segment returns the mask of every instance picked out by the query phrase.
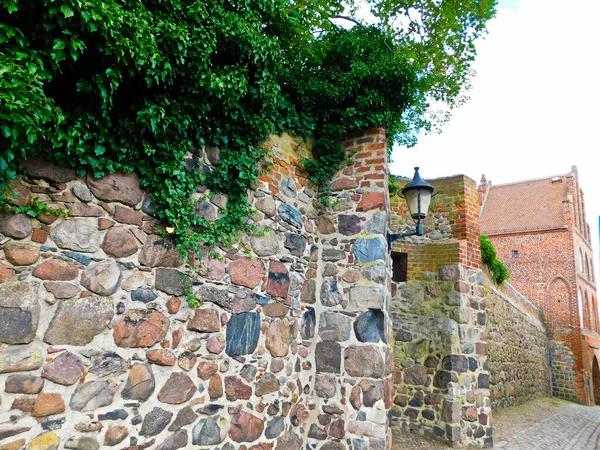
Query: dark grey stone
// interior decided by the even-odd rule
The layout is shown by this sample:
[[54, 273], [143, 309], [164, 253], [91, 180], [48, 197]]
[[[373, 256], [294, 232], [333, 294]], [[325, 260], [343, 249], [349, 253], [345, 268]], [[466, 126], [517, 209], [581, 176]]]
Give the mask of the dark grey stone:
[[149, 303], [155, 300], [158, 296], [154, 291], [145, 289], [138, 289], [131, 292], [131, 297], [132, 301], [135, 301], [145, 303]]
[[384, 324], [385, 320], [385, 314], [381, 311], [373, 310], [364, 312], [357, 318], [354, 324], [354, 329], [357, 339], [361, 342], [379, 342], [379, 340], [386, 341]]
[[301, 333], [302, 339], [313, 339], [316, 325], [316, 314], [314, 308], [309, 308], [304, 313], [302, 318], [301, 329]]
[[204, 218], [209, 221], [213, 221], [217, 219], [217, 208], [209, 201], [205, 201], [198, 204], [194, 207], [194, 213], [196, 216]]
[[284, 247], [288, 249], [293, 255], [298, 256], [303, 256], [306, 246], [307, 238], [299, 234], [295, 233], [285, 233], [285, 238]]
[[99, 414], [98, 416], [98, 420], [102, 421], [107, 420], [122, 420], [126, 419], [129, 415], [129, 414], [126, 410], [122, 409], [116, 409], [118, 410], [111, 411], [103, 414]]
[[444, 357], [442, 361], [442, 368], [446, 370], [452, 370], [463, 373], [468, 371], [468, 360], [466, 356], [462, 355], [451, 354]]
[[342, 260], [346, 258], [346, 254], [344, 251], [333, 248], [327, 248], [323, 250], [322, 254], [322, 258], [325, 262], [326, 261], [334, 262]]
[[173, 415], [174, 414], [159, 407], [154, 407], [144, 418], [140, 433], [140, 435], [146, 437], [153, 436], [157, 435], [165, 429], [171, 420]]
[[222, 308], [227, 310], [231, 310], [232, 303], [232, 299], [228, 295], [227, 291], [216, 288], [212, 286], [204, 285], [199, 288], [199, 294], [202, 301], [216, 304]]
[[168, 294], [176, 296], [181, 296], [185, 294], [185, 287], [187, 276], [182, 272], [175, 269], [163, 268], [158, 268], [156, 271], [155, 288]]
[[480, 373], [478, 376], [478, 382], [477, 384], [478, 388], [488, 389], [490, 386], [490, 379], [489, 374]]
[[310, 425], [308, 436], [310, 439], [323, 440], [327, 439], [327, 432], [314, 423]]
[[205, 446], [219, 444], [224, 440], [221, 437], [222, 431], [218, 424], [219, 416], [213, 416], [205, 419], [201, 419], [194, 427], [192, 431], [192, 442], [194, 445]]
[[476, 359], [471, 357], [468, 358], [469, 367], [469, 371], [476, 371], [478, 367], [478, 363]]
[[282, 203], [279, 208], [278, 211], [279, 214], [284, 221], [297, 228], [302, 228], [303, 223], [302, 218], [302, 214], [296, 209], [292, 206], [286, 203]]
[[173, 423], [169, 426], [168, 431], [172, 432], [177, 431], [183, 427], [192, 423], [199, 417], [190, 406], [186, 406], [178, 411], [177, 415]]
[[13, 344], [24, 344], [32, 342], [34, 340], [38, 326], [40, 313], [40, 307], [37, 293], [39, 285], [35, 283], [18, 282], [14, 283], [0, 285], [0, 343]]
[[320, 295], [322, 304], [329, 307], [338, 305], [343, 302], [343, 298], [342, 294], [338, 289], [337, 280], [333, 279], [327, 279], [322, 283]]
[[437, 387], [442, 389], [446, 389], [448, 384], [451, 380], [451, 373], [446, 371], [437, 371], [434, 378], [434, 387]]
[[316, 344], [315, 359], [317, 372], [321, 373], [325, 372], [330, 373], [340, 373], [341, 365], [341, 347], [339, 343], [335, 342], [320, 342]]
[[279, 436], [284, 430], [284, 417], [278, 416], [267, 422], [267, 426], [265, 430], [265, 437], [268, 439], [273, 439]]
[[384, 284], [386, 283], [387, 273], [387, 269], [385, 263], [378, 263], [370, 266], [362, 271], [363, 275], [368, 279], [377, 283]]
[[112, 352], [107, 352], [101, 353], [99, 352], [91, 358], [92, 362], [92, 365], [89, 370], [92, 374], [99, 376], [118, 375], [126, 372], [129, 367], [129, 363], [116, 353]]
[[242, 367], [241, 373], [240, 371], [240, 376], [250, 383], [250, 382], [254, 382], [256, 374], [258, 370], [256, 366], [248, 364], [247, 364]]
[[237, 315], [233, 315], [230, 319], [227, 325], [226, 338], [226, 353], [230, 356], [239, 356], [253, 353], [257, 346], [260, 333], [260, 314], [253, 312], [248, 312]]
[[373, 238], [369, 239], [361, 238], [356, 241], [353, 247], [353, 251], [356, 257], [357, 261], [363, 263], [376, 261], [385, 259], [387, 249], [385, 240], [382, 238]]
[[348, 215], [340, 214], [338, 217], [338, 231], [342, 234], [348, 236], [356, 234], [361, 232], [361, 222], [360, 218], [356, 215]]
[[339, 342], [348, 340], [350, 338], [352, 326], [352, 319], [344, 314], [339, 312], [331, 311], [325, 311], [320, 315], [319, 326], [319, 337], [324, 341], [330, 341]]
[[55, 419], [48, 419], [41, 422], [41, 426], [43, 430], [47, 431], [51, 431], [61, 429], [65, 422], [66, 422], [66, 418], [62, 417], [63, 418]]
[[80, 254], [80, 253], [73, 252], [67, 251], [69, 252], [65, 252], [65, 256], [66, 256], [86, 266], [90, 264], [92, 259], [88, 256]]
[[149, 215], [153, 216], [156, 210], [157, 210], [157, 206], [155, 202], [152, 200], [151, 196], [147, 195], [144, 199], [142, 203], [141, 210], [145, 213]]

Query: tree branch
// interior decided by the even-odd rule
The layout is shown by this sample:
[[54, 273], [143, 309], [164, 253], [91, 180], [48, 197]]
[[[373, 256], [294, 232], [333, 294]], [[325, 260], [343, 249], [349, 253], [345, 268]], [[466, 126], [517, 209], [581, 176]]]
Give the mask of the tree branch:
[[357, 20], [351, 17], [341, 15], [337, 15], [332, 17], [329, 19], [341, 19], [346, 20], [352, 22], [357, 25], [362, 26], [362, 23], [361, 23]]

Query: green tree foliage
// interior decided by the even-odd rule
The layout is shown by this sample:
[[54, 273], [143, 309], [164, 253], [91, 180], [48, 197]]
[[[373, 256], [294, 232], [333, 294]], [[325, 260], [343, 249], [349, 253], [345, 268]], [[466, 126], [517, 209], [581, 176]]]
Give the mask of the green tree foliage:
[[480, 239], [481, 254], [482, 262], [489, 268], [492, 273], [492, 277], [496, 284], [500, 284], [510, 278], [510, 273], [503, 263], [497, 259], [497, 253], [493, 245], [488, 236], [481, 234]]
[[[251, 211], [246, 199], [247, 188], [257, 181], [258, 166], [264, 155], [260, 145], [270, 133], [292, 130], [305, 135], [316, 133], [319, 158], [305, 163], [313, 178], [322, 184], [345, 156], [334, 140], [347, 131], [378, 125], [388, 126], [389, 142], [414, 140], [414, 131], [429, 125], [424, 113], [430, 98], [454, 104], [467, 78], [469, 64], [474, 54], [473, 41], [482, 33], [495, 8], [491, 0], [376, 1], [372, 5], [379, 23], [346, 30], [332, 26], [329, 18], [342, 13], [346, 5], [343, 1], [305, 0], [194, 0], [0, 0], [0, 203], [16, 173], [18, 161], [32, 154], [42, 154], [62, 165], [75, 167], [81, 174], [91, 172], [97, 176], [119, 170], [138, 173], [159, 207], [157, 215], [175, 229], [174, 235], [182, 252], [195, 249], [198, 243], [217, 244], [235, 242], [238, 232], [250, 229], [246, 220]], [[224, 216], [212, 224], [194, 214], [190, 197], [199, 182], [227, 192], [230, 198]], [[184, 154], [209, 142], [222, 148], [220, 164], [209, 174], [199, 165], [190, 171], [183, 164]], [[396, 19], [408, 15], [418, 23], [401, 27], [392, 27]]]

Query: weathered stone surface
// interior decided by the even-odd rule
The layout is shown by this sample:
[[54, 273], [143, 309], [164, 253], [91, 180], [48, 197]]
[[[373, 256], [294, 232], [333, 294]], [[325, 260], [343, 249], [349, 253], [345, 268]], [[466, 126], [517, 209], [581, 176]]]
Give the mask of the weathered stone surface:
[[285, 422], [284, 417], [278, 416], [269, 421], [265, 430], [265, 437], [268, 439], [275, 439], [284, 431], [285, 427]]
[[88, 205], [84, 203], [74, 203], [69, 210], [71, 217], [99, 217], [104, 214], [104, 210], [97, 206], [93, 205]]
[[76, 383], [81, 377], [85, 369], [83, 363], [77, 356], [72, 353], [67, 351], [62, 353], [43, 368], [41, 376], [55, 383], [63, 385], [71, 385]]
[[232, 261], [229, 266], [229, 270], [231, 278], [231, 282], [234, 284], [245, 286], [252, 289], [256, 287], [262, 280], [265, 275], [265, 269], [261, 260], [256, 258], [250, 258], [242, 257], [235, 261]]
[[318, 342], [316, 345], [315, 356], [316, 368], [317, 372], [340, 373], [341, 367], [341, 348], [339, 343], [335, 342]]
[[154, 291], [146, 289], [137, 289], [131, 292], [131, 300], [134, 301], [144, 303], [149, 303], [155, 300], [159, 296]]
[[89, 218], [68, 218], [53, 229], [50, 235], [53, 241], [58, 247], [87, 253], [94, 253], [100, 248], [101, 238], [97, 225], [97, 220]]
[[358, 182], [356, 178], [338, 177], [331, 183], [330, 188], [333, 191], [338, 191], [348, 189], [354, 189], [358, 187]]
[[174, 269], [166, 268], [158, 268], [156, 271], [155, 288], [168, 294], [177, 296], [181, 296], [185, 294], [185, 287], [186, 283], [189, 284], [190, 280], [184, 273]]
[[263, 310], [263, 314], [269, 317], [283, 317], [289, 312], [289, 308], [283, 303], [278, 301], [272, 301], [264, 305]]
[[101, 263], [91, 266], [84, 271], [81, 278], [81, 285], [93, 292], [99, 295], [106, 296], [112, 295], [118, 288], [121, 282], [122, 274], [118, 264], [114, 262]]
[[427, 380], [427, 369], [421, 365], [417, 364], [413, 366], [404, 370], [403, 375], [403, 380], [405, 384], [416, 385], [425, 385]]
[[386, 251], [386, 241], [382, 238], [372, 238], [368, 239], [359, 237], [353, 247], [353, 252], [357, 261], [363, 263], [372, 262], [385, 259]]
[[118, 444], [124, 440], [129, 434], [127, 426], [118, 426], [112, 426], [108, 428], [105, 434], [103, 444], [106, 446], [114, 446]]
[[226, 376], [224, 381], [225, 387], [225, 391], [226, 397], [228, 401], [249, 400], [252, 394], [252, 388], [243, 382], [235, 376]]
[[304, 303], [314, 304], [316, 301], [316, 282], [313, 278], [305, 282], [302, 287], [300, 299]]
[[322, 258], [324, 261], [335, 262], [343, 260], [346, 258], [346, 252], [343, 251], [338, 249], [332, 248], [325, 248], [322, 253]]
[[150, 310], [131, 310], [126, 313], [113, 328], [113, 337], [115, 342], [118, 346], [126, 348], [151, 347], [162, 340], [166, 336], [169, 326], [169, 321], [161, 312]]
[[289, 430], [281, 436], [278, 440], [276, 445], [275, 450], [300, 450], [302, 446], [303, 442], [302, 438], [294, 433], [293, 431]]
[[260, 437], [264, 429], [264, 424], [262, 420], [248, 412], [242, 411], [234, 416], [231, 421], [229, 432], [229, 437], [236, 442], [254, 442]]
[[16, 283], [7, 283], [0, 286], [0, 343], [13, 344], [23, 344], [32, 342], [34, 340], [38, 326], [40, 313], [40, 307], [37, 294], [39, 287], [37, 283], [20, 282]]
[[229, 310], [231, 309], [232, 301], [228, 294], [226, 290], [219, 289], [213, 286], [205, 285], [200, 287], [199, 294], [200, 298], [205, 302], [213, 303], [219, 306], [224, 309]]
[[267, 293], [273, 296], [285, 298], [287, 297], [290, 285], [290, 278], [285, 264], [278, 261], [270, 260], [267, 287]]
[[158, 400], [164, 403], [171, 404], [181, 404], [191, 399], [197, 390], [195, 385], [187, 374], [180, 372], [173, 372], [169, 378], [161, 389], [158, 395]]
[[79, 384], [71, 397], [70, 404], [71, 409], [84, 412], [88, 411], [92, 411], [101, 407], [110, 405], [112, 403], [114, 394], [116, 390], [116, 386], [109, 383], [109, 381], [101, 380], [96, 380]]
[[11, 243], [4, 246], [4, 251], [6, 260], [15, 266], [25, 266], [33, 264], [39, 259], [40, 253], [39, 247], [29, 244], [21, 244]]
[[320, 315], [319, 332], [320, 338], [324, 341], [335, 341], [339, 342], [349, 340], [352, 328], [352, 319], [346, 315], [342, 313], [331, 311], [325, 311]]
[[292, 206], [286, 203], [282, 203], [279, 208], [278, 212], [280, 216], [284, 221], [297, 228], [302, 228], [303, 224], [302, 218], [302, 214], [298, 210]]
[[226, 353], [230, 356], [239, 356], [253, 353], [256, 349], [258, 342], [260, 331], [260, 314], [253, 312], [250, 312], [232, 316], [227, 324], [226, 339]]
[[119, 202], [130, 206], [134, 206], [142, 200], [143, 192], [139, 185], [139, 180], [135, 174], [117, 173], [113, 173], [99, 179], [94, 178], [91, 174], [87, 176], [87, 185], [91, 191], [98, 199], [109, 202]]
[[193, 318], [188, 322], [188, 329], [195, 331], [212, 333], [213, 332], [219, 332], [221, 323], [219, 313], [216, 309], [195, 309]]
[[269, 229], [265, 235], [261, 236], [252, 236], [251, 241], [251, 245], [254, 252], [257, 255], [261, 257], [271, 256], [277, 254], [280, 250], [280, 243], [278, 238], [278, 234], [273, 230]]
[[40, 377], [32, 375], [20, 374], [12, 375], [7, 378], [5, 384], [5, 393], [26, 394], [36, 394], [40, 392], [44, 385], [44, 380]]
[[117, 205], [114, 209], [113, 219], [121, 223], [134, 225], [141, 226], [143, 219], [143, 213], [123, 206]]
[[351, 346], [346, 348], [344, 352], [345, 368], [347, 373], [352, 376], [376, 378], [381, 378], [385, 376], [385, 367], [382, 355], [383, 353], [379, 347], [372, 345], [363, 345], [361, 346]]
[[64, 401], [62, 397], [59, 393], [40, 393], [36, 399], [32, 409], [31, 414], [34, 417], [44, 417], [52, 415], [61, 413], [65, 411], [65, 405]]
[[385, 263], [379, 263], [370, 266], [363, 270], [363, 274], [366, 278], [377, 283], [386, 284], [387, 270]]
[[178, 364], [183, 370], [188, 371], [192, 369], [195, 365], [197, 361], [197, 356], [193, 353], [189, 351], [186, 351], [179, 355], [178, 360]]
[[253, 296], [246, 293], [238, 293], [234, 298], [232, 304], [232, 314], [238, 314], [251, 311], [256, 308], [257, 304]]
[[27, 176], [34, 178], [41, 178], [56, 183], [65, 183], [76, 179], [78, 176], [74, 168], [59, 166], [40, 155], [41, 156], [28, 157], [26, 161], [22, 164], [21, 168], [27, 169]]
[[285, 238], [284, 247], [288, 249], [294, 256], [302, 256], [306, 248], [307, 241], [306, 237], [300, 234], [296, 233], [285, 233]]
[[35, 343], [33, 344], [16, 346], [0, 349], [0, 373], [5, 373], [27, 371], [35, 370], [41, 367], [43, 362], [43, 351], [41, 347]]
[[304, 312], [302, 317], [301, 328], [300, 330], [302, 339], [313, 339], [316, 325], [316, 314], [314, 309], [311, 308]]
[[467, 357], [463, 355], [452, 354], [444, 357], [442, 361], [442, 368], [445, 370], [453, 370], [458, 372], [463, 373], [468, 371], [468, 361]]
[[336, 393], [336, 380], [335, 376], [322, 373], [317, 373], [315, 380], [315, 392], [318, 397], [323, 398], [333, 398]]
[[48, 432], [40, 435], [32, 439], [24, 448], [26, 450], [58, 450], [60, 442], [60, 438], [56, 434], [52, 432]]
[[339, 290], [337, 280], [335, 279], [327, 279], [323, 281], [320, 294], [321, 302], [325, 306], [332, 307], [340, 304], [343, 302], [343, 298], [342, 294]]
[[341, 234], [348, 236], [350, 236], [361, 232], [361, 221], [359, 216], [355, 215], [348, 215], [340, 214], [338, 217], [338, 229]]
[[63, 344], [79, 346], [83, 346], [89, 344], [94, 338], [106, 328], [112, 319], [113, 315], [113, 304], [110, 299], [92, 296], [82, 298], [67, 300], [60, 302], [57, 310], [44, 336], [44, 341], [50, 344], [56, 345]]
[[157, 447], [157, 450], [175, 450], [187, 447], [188, 441], [188, 434], [186, 430], [180, 430], [168, 437], [162, 444]]
[[113, 352], [99, 352], [90, 358], [92, 364], [89, 368], [89, 371], [95, 375], [100, 376], [119, 375], [126, 372], [129, 366], [129, 362]]
[[273, 373], [267, 373], [256, 383], [255, 394], [258, 398], [259, 397], [279, 390], [279, 382], [277, 378]]
[[199, 217], [201, 217], [209, 221], [213, 221], [217, 219], [217, 208], [209, 201], [204, 201], [197, 204], [194, 208], [194, 214]]
[[158, 435], [163, 429], [165, 429], [170, 422], [173, 415], [174, 414], [159, 407], [154, 407], [144, 418], [140, 432], [140, 435], [145, 437], [154, 436]]
[[375, 209], [384, 209], [385, 203], [385, 197], [384, 192], [366, 192], [361, 198], [357, 207], [357, 211], [367, 211]]
[[12, 267], [4, 265], [5, 264], [0, 263], [0, 284], [4, 283], [12, 277], [14, 273], [14, 271]]
[[212, 360], [207, 361], [199, 361], [197, 368], [197, 374], [199, 378], [205, 381], [209, 379], [218, 372], [218, 366], [216, 362]]
[[152, 235], [147, 238], [138, 257], [140, 264], [147, 267], [180, 267], [183, 263], [183, 259], [173, 242], [158, 235]]
[[120, 395], [125, 399], [145, 401], [151, 396], [155, 388], [155, 380], [150, 364], [135, 364], [130, 371], [124, 387]]
[[282, 357], [287, 355], [289, 351], [290, 333], [290, 325], [287, 319], [274, 319], [269, 325], [266, 334], [266, 340], [265, 345], [273, 357]]
[[33, 231], [30, 218], [24, 214], [11, 215], [5, 214], [0, 214], [0, 233], [8, 237], [15, 239], [23, 239], [31, 235]]
[[60, 299], [68, 299], [72, 298], [76, 296], [81, 292], [78, 286], [70, 283], [47, 281], [49, 282], [44, 282], [44, 286], [48, 292], [54, 295], [55, 298]]
[[198, 418], [198, 414], [196, 414], [191, 406], [186, 406], [186, 407], [179, 409], [176, 417], [172, 424], [169, 426], [168, 431], [172, 432], [177, 431], [183, 427], [192, 423]]
[[130, 256], [137, 252], [138, 248], [137, 240], [130, 231], [122, 227], [112, 227], [107, 232], [101, 246], [105, 253], [116, 258], [122, 258]]
[[385, 314], [381, 311], [372, 311], [374, 310], [364, 312], [357, 318], [354, 324], [354, 329], [357, 339], [361, 342], [372, 342], [376, 343], [381, 340], [385, 342], [386, 340], [384, 324], [385, 322]]
[[65, 441], [64, 447], [65, 449], [84, 450], [97, 450], [100, 446], [98, 442], [94, 438], [87, 436], [73, 436]]
[[194, 445], [202, 446], [206, 446], [220, 444], [227, 436], [228, 420], [220, 416], [213, 416], [208, 418], [200, 420], [194, 427], [192, 431], [192, 441]]
[[47, 260], [40, 264], [33, 270], [32, 275], [37, 278], [53, 281], [68, 281], [73, 280], [79, 276], [79, 270], [77, 265], [65, 261], [61, 259], [53, 258]]
[[174, 366], [177, 360], [176, 356], [168, 349], [153, 349], [155, 350], [150, 350], [146, 352], [146, 358], [152, 363], [163, 366]]
[[223, 390], [223, 384], [221, 376], [219, 374], [215, 374], [211, 379], [208, 386], [208, 393], [211, 400], [217, 399], [223, 396], [224, 391]]
[[381, 288], [357, 286], [350, 287], [349, 298], [351, 306], [356, 309], [363, 309], [368, 308], [378, 310], [382, 309], [384, 300], [384, 294]]

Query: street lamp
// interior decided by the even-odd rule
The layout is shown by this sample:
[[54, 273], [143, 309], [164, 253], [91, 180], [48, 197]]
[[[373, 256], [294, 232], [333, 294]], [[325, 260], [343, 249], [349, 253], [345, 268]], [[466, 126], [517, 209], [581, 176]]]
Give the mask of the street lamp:
[[392, 243], [396, 240], [400, 238], [414, 235], [419, 236], [423, 236], [423, 222], [427, 215], [429, 209], [431, 198], [437, 194], [438, 190], [422, 179], [419, 173], [419, 167], [415, 167], [415, 173], [413, 179], [402, 189], [398, 195], [406, 200], [410, 215], [416, 223], [416, 229], [410, 232], [393, 234], [388, 233], [387, 237], [388, 243], [388, 249], [392, 249]]

